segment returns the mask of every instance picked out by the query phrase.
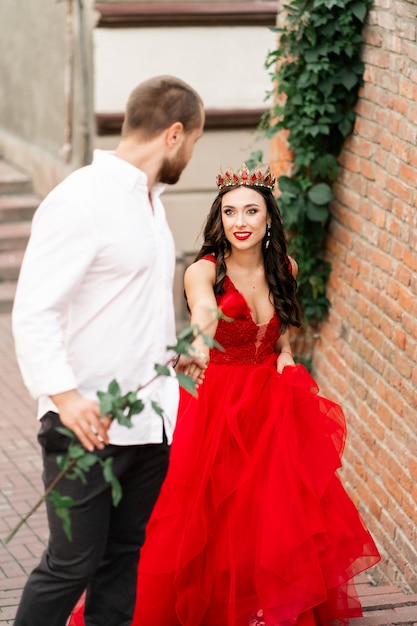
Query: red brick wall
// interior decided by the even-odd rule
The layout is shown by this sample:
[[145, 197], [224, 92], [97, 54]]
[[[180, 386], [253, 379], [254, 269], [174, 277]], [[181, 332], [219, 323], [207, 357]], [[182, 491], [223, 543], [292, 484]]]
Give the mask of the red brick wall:
[[405, 0], [376, 0], [369, 15], [364, 53], [366, 67], [353, 136], [348, 140], [340, 159], [341, 172], [334, 189], [333, 217], [326, 251], [332, 267], [328, 293], [331, 303], [331, 310], [315, 349], [313, 367], [322, 392], [343, 405], [348, 423], [348, 441], [344, 458], [343, 480], [372, 532], [381, 552], [383, 561], [373, 572], [380, 581], [384, 579], [417, 592], [417, 145], [417, 3]]

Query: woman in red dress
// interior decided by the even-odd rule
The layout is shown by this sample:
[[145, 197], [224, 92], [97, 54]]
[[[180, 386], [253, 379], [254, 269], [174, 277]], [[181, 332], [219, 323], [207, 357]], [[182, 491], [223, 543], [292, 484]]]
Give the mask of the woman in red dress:
[[[136, 612], [132, 626], [325, 626], [344, 625], [362, 613], [352, 578], [379, 561], [378, 549], [337, 476], [346, 435], [344, 415], [339, 405], [319, 395], [317, 385], [303, 366], [294, 364], [289, 338], [289, 327], [301, 325], [296, 296], [296, 262], [288, 257], [283, 226], [272, 190], [275, 181], [268, 170], [251, 172], [244, 166], [237, 172], [227, 171], [216, 178], [219, 190], [208, 217], [201, 251], [185, 275], [185, 289], [192, 322], [213, 338], [225, 349], [209, 348], [200, 334], [195, 340], [195, 348], [210, 360], [197, 399], [183, 392], [168, 474], [148, 527], [139, 567]], [[235, 321], [218, 320], [214, 313], [220, 305]], [[71, 625], [82, 624], [81, 609], [73, 614]], [[199, 375], [192, 365], [189, 375]]]

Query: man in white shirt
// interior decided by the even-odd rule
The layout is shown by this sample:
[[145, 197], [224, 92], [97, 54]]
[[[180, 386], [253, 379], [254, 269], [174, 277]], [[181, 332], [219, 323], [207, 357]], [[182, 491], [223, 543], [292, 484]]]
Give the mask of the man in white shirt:
[[[113, 471], [121, 483], [123, 494], [119, 507], [112, 507], [110, 488], [97, 463], [87, 473], [87, 486], [79, 480], [62, 480], [59, 486], [60, 494], [70, 496], [77, 502], [71, 509], [72, 542], [68, 541], [53, 506], [47, 504], [50, 538], [47, 550], [26, 583], [14, 626], [64, 626], [81, 593], [86, 587], [85, 626], [127, 626], [131, 623], [135, 601], [137, 564], [147, 522], [165, 475], [178, 404], [178, 385], [175, 377], [158, 377], [141, 395], [146, 408], [133, 418], [132, 429], [100, 417], [96, 391], [105, 390], [114, 377], [126, 394], [153, 377], [155, 363], [166, 363], [171, 355], [166, 346], [175, 344], [175, 325], [172, 288], [175, 265], [174, 245], [161, 201], [162, 183], [175, 184], [192, 155], [194, 144], [203, 131], [204, 113], [201, 97], [188, 85], [173, 76], [160, 76], [141, 83], [129, 97], [120, 143], [114, 153], [95, 150], [92, 164], [73, 172], [46, 197], [35, 214], [30, 240], [23, 260], [12, 316], [17, 356], [25, 383], [33, 396], [39, 399], [40, 443], [42, 447], [45, 485], [49, 485], [58, 473], [57, 456], [65, 453], [69, 439], [55, 430], [61, 424], [72, 430], [86, 449], [104, 458], [113, 457]], [[151, 399], [163, 409], [162, 419], [152, 408]]]

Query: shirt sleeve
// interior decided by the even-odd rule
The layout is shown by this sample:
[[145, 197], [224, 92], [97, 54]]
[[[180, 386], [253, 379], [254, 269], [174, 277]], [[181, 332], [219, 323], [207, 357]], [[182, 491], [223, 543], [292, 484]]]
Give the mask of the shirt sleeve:
[[96, 253], [97, 238], [86, 207], [87, 200], [63, 191], [58, 186], [41, 204], [34, 217], [31, 234], [21, 267], [12, 315], [12, 324], [17, 358], [25, 384], [33, 397], [48, 396], [78, 387], [76, 377], [68, 361], [63, 322], [68, 312], [68, 306]]

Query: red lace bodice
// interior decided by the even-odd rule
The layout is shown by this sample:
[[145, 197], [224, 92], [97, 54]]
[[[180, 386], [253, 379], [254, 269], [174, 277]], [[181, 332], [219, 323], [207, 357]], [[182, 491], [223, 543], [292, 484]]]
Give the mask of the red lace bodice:
[[[241, 365], [261, 363], [276, 352], [276, 343], [280, 335], [280, 322], [275, 312], [270, 322], [261, 325], [255, 324], [249, 312], [244, 319], [237, 319], [230, 323], [220, 318], [214, 339], [225, 349], [224, 353], [216, 348], [211, 349], [210, 362], [217, 364], [232, 364]], [[223, 283], [224, 293], [238, 290], [227, 275]], [[208, 255], [203, 259], [215, 262], [214, 256]], [[215, 300], [219, 303], [223, 295], [217, 295]]]

